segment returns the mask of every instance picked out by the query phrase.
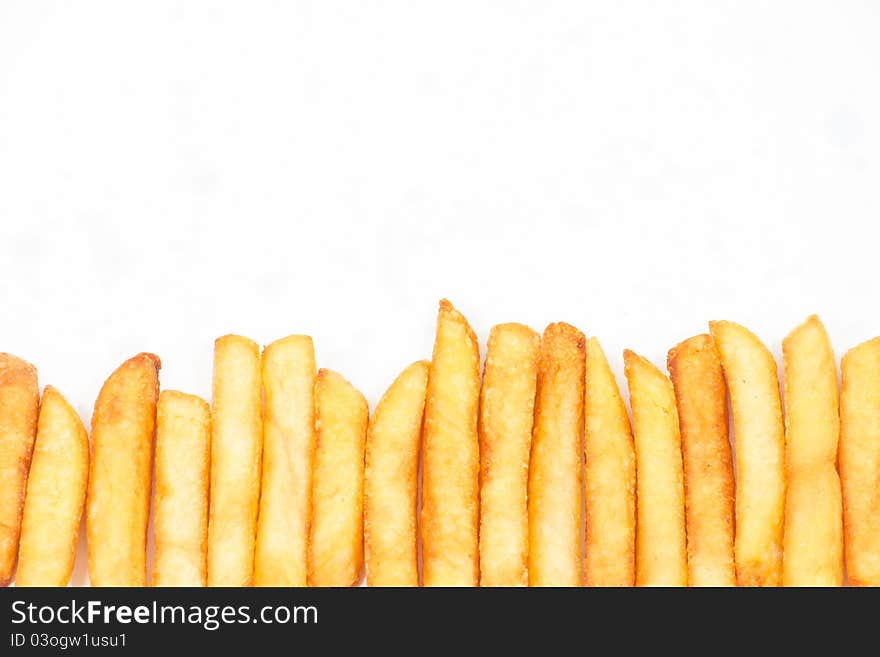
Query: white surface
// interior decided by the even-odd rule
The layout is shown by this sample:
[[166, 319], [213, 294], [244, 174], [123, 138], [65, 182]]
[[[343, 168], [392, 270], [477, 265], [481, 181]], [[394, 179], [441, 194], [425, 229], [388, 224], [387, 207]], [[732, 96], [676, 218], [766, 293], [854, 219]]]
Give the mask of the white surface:
[[[880, 332], [877, 253], [880, 210], [880, 5], [874, 2], [681, 3], [445, 2], [56, 3], [8, 0], [0, 4], [0, 348], [35, 362], [42, 382], [57, 385], [87, 421], [101, 383], [120, 361], [139, 351], [152, 350], [162, 357], [161, 385], [209, 396], [213, 338], [228, 332], [241, 332], [264, 344], [294, 331], [313, 334], [320, 366], [340, 370], [374, 402], [403, 365], [430, 354], [437, 299], [446, 295], [466, 314], [483, 341], [492, 323], [568, 321], [599, 337], [620, 375], [620, 349], [629, 346], [662, 365], [671, 344], [705, 329], [708, 318], [729, 318], [745, 323], [776, 349], [787, 331], [812, 311], [820, 313], [839, 352]], [[75, 581], [84, 581], [85, 561], [80, 554]]]

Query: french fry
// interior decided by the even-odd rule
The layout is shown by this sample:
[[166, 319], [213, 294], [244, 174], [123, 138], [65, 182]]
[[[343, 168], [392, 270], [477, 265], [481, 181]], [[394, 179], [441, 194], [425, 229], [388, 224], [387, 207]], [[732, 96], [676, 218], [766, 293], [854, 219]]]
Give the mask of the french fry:
[[366, 578], [367, 586], [418, 586], [419, 580], [417, 557], [417, 500], [419, 448], [429, 365], [428, 361], [418, 361], [407, 367], [390, 386], [377, 405], [370, 420], [367, 438], [364, 493], [364, 527]]
[[615, 379], [600, 344], [596, 338], [590, 338], [586, 343], [585, 412], [584, 446], [585, 458], [584, 470], [585, 528], [584, 582], [586, 586], [633, 586], [635, 582], [635, 548], [636, 514], [635, 492], [636, 478], [634, 444], [627, 412]]
[[735, 563], [738, 586], [778, 586], [782, 579], [783, 508], [785, 493], [784, 462], [784, 434], [776, 366], [773, 356], [754, 334], [738, 324], [726, 321], [709, 322], [711, 334], [719, 351], [729, 392], [734, 428], [735, 490]]
[[21, 526], [21, 541], [18, 554], [18, 571], [15, 577], [15, 586], [67, 586], [73, 567], [89, 476], [89, 438], [82, 421], [73, 409], [55, 388], [46, 385], [41, 404], [30, 474], [28, 480]]
[[35, 438], [39, 400], [39, 392], [36, 367], [8, 353], [0, 353], [0, 588], [9, 584], [15, 571], [27, 482]]
[[261, 477], [262, 428], [262, 401], [259, 347], [252, 340], [236, 335], [226, 335], [215, 340], [212, 405], [211, 470], [208, 535], [207, 576], [208, 586], [251, 586], [253, 579], [254, 551]]
[[734, 481], [731, 450], [728, 436], [727, 393], [719, 354], [710, 335], [702, 334], [681, 342], [669, 351], [667, 363], [676, 396], [682, 447], [687, 534], [688, 580], [690, 586], [736, 586], [734, 558]]
[[89, 446], [87, 433], [79, 416], [55, 388], [47, 385], [43, 392], [23, 514], [16, 587], [45, 586], [62, 587], [67, 585], [73, 568], [80, 525], [86, 497], [89, 465]]
[[313, 586], [351, 586], [358, 581], [363, 563], [363, 497], [365, 446], [369, 410], [366, 398], [338, 373], [323, 369], [318, 372], [315, 386], [316, 440], [312, 514], [310, 526], [309, 557], [309, 583]]
[[529, 548], [529, 585], [534, 586], [581, 586], [581, 482], [582, 436], [584, 420], [585, 344], [584, 334], [566, 323], [553, 323], [546, 328], [542, 339], [538, 364], [534, 423], [528, 486]]
[[494, 326], [490, 332], [480, 398], [479, 430], [481, 466], [480, 535], [480, 586], [528, 586], [528, 522], [527, 488], [540, 336], [530, 328], [521, 324], [510, 323]]
[[154, 520], [155, 549], [152, 586], [201, 587], [207, 583], [207, 540], [210, 473], [210, 444], [211, 422], [209, 405], [199, 397], [172, 390], [161, 391], [158, 401], [155, 460], [155, 479]]
[[120, 365], [104, 383], [94, 406], [91, 433], [92, 442], [86, 516], [89, 578], [92, 586], [146, 586], [146, 536], [150, 501], [151, 465], [159, 386], [158, 375], [161, 364], [157, 355], [141, 353]]
[[479, 497], [479, 448], [477, 423], [480, 377], [480, 359], [477, 338], [463, 316], [445, 299], [440, 302], [435, 342], [427, 386], [423, 439], [422, 505], [420, 517], [424, 586], [477, 586], [479, 578], [478, 547]]
[[838, 446], [839, 425], [837, 377], [834, 357], [828, 336], [817, 316], [812, 315], [783, 339], [785, 421], [786, 433], [786, 485], [783, 551], [783, 585], [788, 586], [841, 586], [843, 578], [843, 534], [841, 484], [836, 467]]
[[650, 362], [627, 349], [624, 353], [625, 375], [628, 383], [632, 411], [637, 481], [636, 586], [687, 586], [686, 534], [681, 443], [674, 391], [670, 380]]
[[314, 393], [316, 366], [312, 338], [304, 335], [293, 335], [278, 340], [264, 348], [262, 356], [262, 379], [265, 395], [265, 405], [262, 486], [255, 549], [254, 582], [255, 586], [290, 586], [303, 587], [307, 585], [307, 555], [309, 518], [311, 511], [312, 477], [315, 441], [315, 412]]
[[839, 462], [844, 516], [846, 568], [849, 584], [856, 586], [880, 586], [880, 498], [877, 487], [877, 476], [880, 471], [880, 373], [880, 336], [858, 345], [846, 353], [841, 361], [840, 428]]

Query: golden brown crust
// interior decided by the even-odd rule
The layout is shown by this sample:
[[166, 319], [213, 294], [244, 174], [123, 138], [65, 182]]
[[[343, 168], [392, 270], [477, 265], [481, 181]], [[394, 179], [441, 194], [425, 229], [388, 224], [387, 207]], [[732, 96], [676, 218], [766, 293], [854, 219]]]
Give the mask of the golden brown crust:
[[729, 321], [714, 321], [709, 323], [711, 333], [720, 354], [729, 393], [734, 425], [735, 493], [735, 561], [738, 586], [778, 586], [782, 580], [782, 548], [785, 487], [784, 466], [784, 434], [776, 362], [769, 350], [746, 328]]
[[527, 498], [528, 475], [540, 337], [535, 331], [521, 324], [510, 323], [494, 326], [490, 332], [480, 397], [479, 427], [481, 467], [480, 540], [480, 586], [528, 586], [528, 521]]
[[307, 585], [307, 552], [315, 441], [315, 410], [314, 393], [316, 370], [313, 342], [309, 336], [293, 335], [275, 341], [262, 351], [262, 380], [265, 394], [263, 463], [260, 503], [255, 552], [254, 581], [255, 586], [294, 586], [303, 587]]
[[205, 586], [207, 579], [207, 537], [210, 472], [210, 443], [211, 425], [210, 408], [207, 402], [196, 396], [172, 390], [161, 391], [158, 401], [155, 460], [154, 533], [155, 549], [152, 586]]
[[880, 336], [854, 347], [845, 354], [841, 362], [840, 425], [839, 464], [842, 487], [846, 567], [849, 584], [855, 586], [880, 586], [880, 498], [877, 487], [877, 477], [880, 472], [880, 370]]
[[363, 562], [363, 501], [365, 444], [369, 415], [368, 403], [361, 393], [336, 372], [322, 369], [318, 372], [315, 387], [316, 421], [316, 444], [308, 561], [310, 586], [352, 586], [360, 578]]
[[405, 368], [381, 398], [370, 419], [366, 448], [364, 495], [364, 537], [367, 586], [401, 586], [416, 587], [419, 583], [417, 552], [417, 500], [419, 448], [429, 366], [429, 361], [418, 361]]
[[726, 388], [719, 355], [711, 335], [701, 334], [683, 341], [669, 351], [667, 363], [676, 397], [682, 445], [685, 496], [688, 560], [688, 580], [690, 586], [736, 586], [734, 559], [734, 479], [728, 431]]
[[94, 406], [91, 434], [92, 442], [86, 518], [90, 581], [93, 586], [146, 586], [146, 536], [150, 497], [151, 463], [159, 385], [158, 374], [161, 364], [157, 355], [141, 353], [121, 364], [104, 383]]
[[479, 480], [479, 449], [477, 424], [480, 372], [479, 347], [474, 333], [464, 317], [445, 299], [440, 301], [436, 336], [427, 386], [423, 439], [422, 506], [420, 516], [420, 531], [422, 540], [423, 582], [425, 586], [476, 586], [479, 578], [478, 548]]
[[635, 492], [636, 478], [634, 445], [629, 419], [613, 373], [597, 339], [591, 337], [586, 344], [585, 395], [584, 466], [585, 530], [584, 580], [585, 586], [633, 586], [635, 582], [635, 547], [636, 513]]
[[843, 539], [841, 485], [836, 467], [839, 429], [838, 394], [835, 360], [827, 333], [816, 315], [812, 315], [783, 339], [786, 443], [786, 485], [783, 563], [783, 585], [788, 586], [841, 586], [843, 578]]
[[585, 337], [576, 328], [564, 323], [549, 324], [543, 335], [538, 363], [537, 384], [528, 492], [529, 536], [529, 583], [533, 586], [581, 586], [580, 528], [581, 516], [581, 463], [584, 414], [585, 358]]
[[215, 340], [212, 411], [211, 468], [208, 539], [207, 575], [209, 586], [248, 586], [252, 585], [254, 551], [260, 489], [262, 442], [263, 435], [260, 354], [258, 345], [244, 336], [228, 335]]
[[11, 580], [15, 569], [27, 481], [36, 431], [39, 396], [36, 367], [8, 353], [0, 353], [0, 587], [7, 586]]
[[86, 497], [89, 463], [89, 448], [87, 432], [78, 415], [55, 388], [47, 385], [43, 391], [32, 463], [28, 480], [23, 516], [16, 586], [67, 586], [73, 567], [81, 519]]
[[630, 392], [636, 460], [637, 486], [636, 586], [687, 586], [686, 537], [681, 443], [674, 392], [670, 380], [647, 360], [627, 349], [624, 353], [625, 372]]

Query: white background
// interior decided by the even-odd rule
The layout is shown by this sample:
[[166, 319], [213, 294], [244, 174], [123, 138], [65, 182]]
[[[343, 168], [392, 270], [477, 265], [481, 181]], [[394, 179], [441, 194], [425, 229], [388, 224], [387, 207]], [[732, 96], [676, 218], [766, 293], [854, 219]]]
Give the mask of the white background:
[[[142, 349], [162, 357], [161, 385], [209, 396], [213, 338], [237, 331], [264, 344], [292, 332], [314, 335], [319, 365], [339, 370], [375, 402], [403, 365], [430, 355], [437, 300], [446, 295], [466, 314], [483, 341], [493, 323], [567, 321], [600, 338], [619, 375], [621, 349], [629, 346], [662, 365], [669, 346], [706, 328], [707, 319], [728, 318], [748, 325], [776, 351], [784, 334], [811, 312], [821, 313], [838, 353], [880, 332], [878, 229], [880, 206], [880, 4], [870, 0], [834, 2], [362, 2], [5, 2], [0, 8], [0, 347], [37, 364], [41, 382], [57, 385], [87, 421], [100, 384], [118, 363]], [[74, 582], [85, 581], [85, 560], [79, 555]]]

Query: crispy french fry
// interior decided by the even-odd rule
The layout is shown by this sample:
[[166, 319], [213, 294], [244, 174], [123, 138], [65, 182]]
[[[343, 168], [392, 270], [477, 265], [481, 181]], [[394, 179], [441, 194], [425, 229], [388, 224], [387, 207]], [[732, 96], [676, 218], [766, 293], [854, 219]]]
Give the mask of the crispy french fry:
[[625, 373], [630, 393], [636, 461], [637, 487], [636, 586], [687, 586], [686, 534], [681, 443], [674, 391], [670, 380], [647, 360], [627, 349], [624, 353]]
[[211, 472], [208, 537], [207, 574], [208, 586], [248, 586], [252, 585], [255, 539], [261, 476], [262, 426], [262, 404], [259, 348], [255, 342], [241, 336], [227, 335], [215, 340], [212, 413]]
[[105, 382], [95, 403], [91, 431], [92, 442], [86, 518], [89, 575], [92, 586], [146, 586], [146, 536], [150, 501], [151, 463], [159, 387], [158, 374], [161, 365], [158, 357], [148, 353], [141, 353], [120, 365]]
[[202, 587], [207, 583], [207, 539], [210, 472], [210, 445], [211, 423], [209, 404], [199, 397], [176, 391], [166, 390], [161, 392], [158, 401], [155, 460], [155, 479], [154, 520], [155, 549], [152, 586]]
[[585, 340], [583, 334], [574, 327], [564, 323], [555, 323], [548, 326], [543, 335], [538, 363], [536, 396], [528, 491], [529, 541], [529, 585], [534, 586], [581, 586], [581, 469], [582, 449], [581, 438], [584, 424]]
[[262, 378], [265, 395], [265, 407], [262, 484], [255, 550], [254, 581], [255, 586], [292, 586], [303, 587], [307, 585], [307, 556], [309, 516], [311, 511], [312, 473], [314, 461], [315, 431], [314, 389], [316, 376], [316, 366], [312, 338], [304, 335], [293, 335], [278, 340], [264, 348], [262, 356]]
[[67, 586], [73, 568], [77, 541], [86, 497], [89, 463], [89, 447], [87, 433], [80, 418], [55, 388], [47, 385], [43, 392], [38, 424], [23, 513], [18, 566], [15, 583], [17, 587], [34, 586]]
[[377, 405], [370, 420], [366, 446], [364, 497], [364, 527], [366, 578], [367, 586], [419, 586], [417, 556], [417, 511], [418, 457], [429, 365], [428, 361], [418, 361], [407, 367], [390, 386]]
[[463, 316], [445, 299], [440, 302], [436, 335], [427, 388], [423, 438], [422, 504], [420, 519], [424, 586], [477, 586], [479, 577], [478, 549], [479, 481], [479, 447], [477, 425], [480, 375], [480, 359], [477, 338]]
[[635, 582], [635, 547], [636, 513], [635, 492], [636, 478], [634, 444], [627, 412], [613, 373], [597, 339], [591, 337], [586, 344], [585, 413], [584, 447], [585, 457], [584, 473], [585, 529], [584, 582], [586, 586], [633, 586]]
[[736, 586], [734, 558], [734, 481], [731, 450], [729, 440], [725, 381], [719, 355], [711, 336], [702, 334], [681, 342], [669, 351], [667, 362], [676, 397], [682, 446], [687, 533], [688, 579], [690, 586]]
[[783, 551], [783, 585], [788, 586], [841, 586], [843, 578], [843, 537], [841, 483], [836, 469], [839, 429], [837, 374], [833, 352], [826, 331], [816, 315], [812, 315], [783, 339], [785, 421], [786, 431], [786, 485]]
[[877, 477], [880, 472], [880, 336], [858, 345], [846, 353], [841, 361], [840, 428], [839, 462], [844, 514], [846, 568], [849, 584], [856, 586], [880, 586], [880, 498], [877, 487]]
[[528, 586], [528, 522], [527, 488], [540, 336], [530, 328], [521, 324], [510, 323], [494, 326], [490, 332], [480, 398], [479, 428], [481, 467], [480, 542], [480, 586]]
[[323, 369], [318, 372], [315, 388], [316, 441], [309, 548], [309, 583], [313, 586], [351, 586], [358, 581], [363, 563], [363, 497], [365, 446], [369, 410], [366, 398], [338, 373]]
[[738, 324], [726, 321], [709, 322], [711, 333], [720, 354], [730, 397], [734, 428], [735, 488], [735, 559], [737, 582], [739, 586], [778, 586], [782, 579], [783, 508], [785, 493], [784, 464], [784, 434], [776, 366], [773, 356], [754, 334]]
[[6, 587], [12, 579], [15, 568], [27, 482], [36, 431], [39, 397], [36, 367], [10, 354], [0, 352], [0, 587]]

